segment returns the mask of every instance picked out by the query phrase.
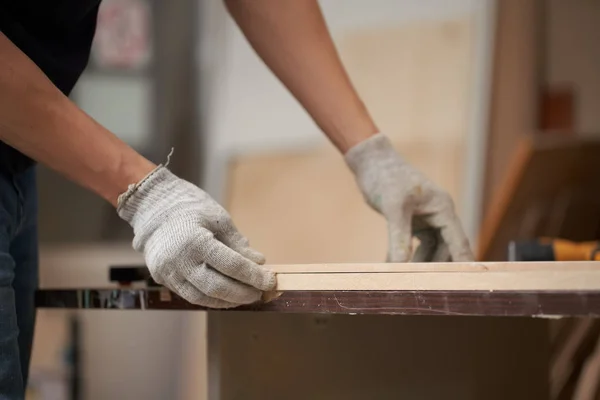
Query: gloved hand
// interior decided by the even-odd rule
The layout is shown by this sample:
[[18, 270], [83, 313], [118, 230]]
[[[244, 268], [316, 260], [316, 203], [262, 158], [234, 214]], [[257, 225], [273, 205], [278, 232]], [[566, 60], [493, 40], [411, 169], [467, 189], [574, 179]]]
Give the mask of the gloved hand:
[[276, 283], [275, 274], [260, 265], [265, 261], [263, 255], [249, 247], [249, 241], [238, 232], [226, 210], [205, 192], [191, 183], [177, 177], [165, 167], [161, 165], [139, 183], [130, 187], [128, 191], [119, 196], [117, 209], [118, 215], [132, 226], [134, 231], [133, 247], [143, 254], [153, 279], [192, 303], [212, 308], [228, 308], [257, 301], [265, 291], [273, 290]]
[[388, 227], [389, 243], [387, 260], [391, 262], [408, 262], [412, 254], [412, 235], [418, 237], [421, 243], [411, 261], [418, 262], [433, 261], [438, 262], [451, 261], [472, 261], [474, 257], [455, 211], [453, 202], [449, 194], [433, 183], [404, 160], [394, 149], [388, 138], [383, 133], [378, 133], [351, 148], [345, 155], [345, 160], [352, 171], [367, 203], [386, 218]]

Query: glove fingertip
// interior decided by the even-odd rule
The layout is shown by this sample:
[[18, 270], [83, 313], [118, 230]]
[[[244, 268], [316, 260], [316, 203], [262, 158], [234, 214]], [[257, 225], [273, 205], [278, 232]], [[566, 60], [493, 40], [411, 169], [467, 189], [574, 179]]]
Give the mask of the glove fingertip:
[[410, 253], [408, 250], [400, 249], [394, 249], [388, 256], [387, 261], [393, 263], [401, 263], [408, 262]]
[[266, 292], [275, 290], [277, 283], [276, 274], [272, 271], [261, 267], [261, 278], [259, 282], [255, 286], [259, 289]]
[[252, 269], [248, 278], [245, 283], [263, 292], [274, 291], [277, 285], [276, 273], [264, 267], [259, 265], [255, 265]]
[[475, 258], [474, 254], [466, 237], [462, 242], [454, 243], [455, 246], [449, 245], [449, 252], [453, 262], [474, 262]]
[[408, 262], [412, 254], [412, 240], [403, 240], [401, 241], [392, 241], [388, 256], [388, 262], [400, 263], [404, 262]]
[[452, 256], [452, 261], [459, 262], [474, 262], [475, 258], [472, 252], [468, 251], [464, 251], [462, 252], [456, 256]]

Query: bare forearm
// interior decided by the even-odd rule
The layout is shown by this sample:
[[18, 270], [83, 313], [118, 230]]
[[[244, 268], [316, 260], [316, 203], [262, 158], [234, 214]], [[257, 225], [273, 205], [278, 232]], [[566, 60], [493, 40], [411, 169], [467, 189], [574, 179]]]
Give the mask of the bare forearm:
[[377, 128], [354, 89], [341, 63], [316, 0], [224, 0], [229, 11], [261, 58], [298, 100], [339, 150], [345, 153], [349, 148], [377, 132]]
[[126, 190], [128, 185], [144, 177], [154, 166], [119, 139], [88, 116], [59, 91], [35, 65], [0, 32], [0, 140], [19, 150], [33, 159], [55, 170], [76, 183], [91, 190], [116, 206], [117, 196]]

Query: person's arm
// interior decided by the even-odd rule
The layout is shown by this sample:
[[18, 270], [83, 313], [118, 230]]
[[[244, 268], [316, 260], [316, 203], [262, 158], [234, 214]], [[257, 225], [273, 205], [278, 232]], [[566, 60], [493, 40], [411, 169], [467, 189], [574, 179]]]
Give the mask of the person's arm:
[[4, 34], [0, 31], [0, 140], [19, 150], [33, 159], [55, 170], [80, 185], [91, 190], [116, 206], [118, 195], [127, 190], [128, 185], [138, 182], [156, 166], [137, 153], [126, 144], [87, 115], [58, 90], [35, 64], [12, 43]]
[[196, 186], [177, 177], [162, 165], [157, 166], [144, 158], [81, 110], [57, 89], [36, 65], [0, 31], [0, 140], [104, 198], [116, 207], [119, 216], [132, 226], [134, 233], [133, 247], [142, 253], [153, 278], [190, 302], [213, 308], [227, 308], [260, 300], [263, 291], [272, 291], [276, 285], [275, 273], [259, 266], [265, 261], [263, 255], [249, 247], [248, 240], [239, 233], [227, 212], [206, 193]]
[[408, 261], [412, 252], [412, 235], [418, 236], [423, 242], [413, 260], [418, 261], [466, 261], [474, 259], [469, 244], [454, 210], [452, 199], [446, 192], [431, 182], [396, 153], [390, 141], [377, 127], [354, 89], [337, 53], [316, 0], [224, 0], [229, 11], [256, 52], [307, 111], [325, 134], [345, 157], [368, 204], [384, 215], [388, 223], [389, 236], [388, 261]]
[[377, 133], [378, 129], [352, 85], [343, 67], [325, 23], [319, 7], [315, 0], [295, 0], [291, 1], [271, 0], [225, 0], [227, 8], [257, 53], [309, 113], [318, 125], [338, 149], [343, 153], [363, 140]]

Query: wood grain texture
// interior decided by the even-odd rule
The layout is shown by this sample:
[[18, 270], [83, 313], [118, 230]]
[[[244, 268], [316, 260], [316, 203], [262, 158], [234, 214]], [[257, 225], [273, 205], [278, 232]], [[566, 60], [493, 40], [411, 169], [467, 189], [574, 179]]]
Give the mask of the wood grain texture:
[[445, 263], [393, 263], [371, 264], [324, 264], [302, 265], [271, 265], [266, 267], [277, 272], [277, 291], [308, 290], [441, 290], [445, 291], [462, 290], [600, 290], [600, 262], [547, 262]]
[[[506, 316], [541, 317], [554, 317], [579, 316], [596, 317], [600, 316], [600, 291], [400, 291], [295, 291], [285, 292], [279, 297], [268, 303], [258, 303], [225, 310], [208, 310], [214, 313], [234, 311], [239, 312], [258, 312], [324, 314], [380, 314], [403, 315]], [[156, 289], [79, 289], [63, 290], [43, 289], [36, 293], [36, 304], [38, 308], [140, 310], [167, 310], [208, 311], [205, 307], [192, 304], [172, 293], [167, 296], [161, 295], [161, 291]]]
[[479, 273], [431, 272], [427, 273], [417, 272], [393, 273], [341, 273], [291, 274], [278, 274], [276, 291], [283, 291], [368, 290], [372, 291], [383, 290], [440, 290], [444, 291], [479, 290], [562, 290], [570, 291], [579, 290], [600, 290], [600, 271], [521, 271], [519, 272], [489, 272]]
[[391, 273], [410, 272], [415, 273], [438, 272], [495, 272], [544, 271], [600, 271], [600, 262], [590, 261], [575, 261], [571, 262], [473, 262], [469, 263], [447, 262], [415, 263], [342, 263], [298, 264], [269, 264], [264, 267], [279, 274], [307, 274], [324, 273], [328, 274], [339, 273]]

